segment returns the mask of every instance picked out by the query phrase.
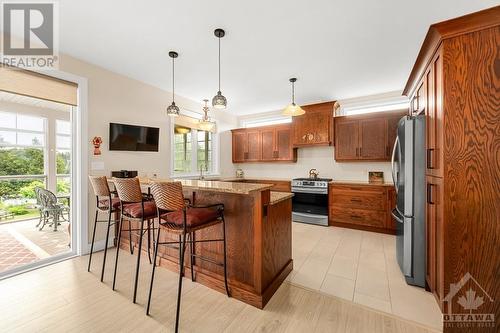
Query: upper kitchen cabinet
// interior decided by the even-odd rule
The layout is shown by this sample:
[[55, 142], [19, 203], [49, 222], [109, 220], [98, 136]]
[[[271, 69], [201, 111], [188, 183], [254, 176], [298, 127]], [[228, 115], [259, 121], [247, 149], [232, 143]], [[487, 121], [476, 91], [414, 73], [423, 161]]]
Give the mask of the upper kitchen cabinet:
[[405, 115], [406, 111], [400, 112], [388, 112], [351, 116], [343, 116], [335, 118], [335, 160], [340, 161], [356, 161], [360, 160], [369, 161], [389, 161], [391, 156], [391, 150], [394, 144], [397, 126], [399, 119]]
[[245, 128], [232, 130], [232, 151], [233, 163], [258, 162], [296, 162], [297, 158], [296, 150], [292, 145], [292, 135], [291, 124], [277, 125], [253, 128]]
[[232, 155], [233, 163], [250, 162], [260, 161], [262, 159], [261, 138], [260, 131], [255, 129], [239, 129], [235, 130], [232, 130]]
[[305, 106], [301, 106], [305, 113], [304, 115], [293, 117], [292, 125], [293, 141], [293, 146], [296, 147], [312, 146], [317, 145], [333, 145], [333, 109], [335, 101], [331, 102], [319, 103]]

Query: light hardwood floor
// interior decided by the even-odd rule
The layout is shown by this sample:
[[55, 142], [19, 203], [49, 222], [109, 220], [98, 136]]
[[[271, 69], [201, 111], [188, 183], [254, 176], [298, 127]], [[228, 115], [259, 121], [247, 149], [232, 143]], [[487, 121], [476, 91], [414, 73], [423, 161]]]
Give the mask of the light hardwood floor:
[[[1, 321], [0, 332], [158, 332], [173, 331], [178, 275], [163, 268], [157, 270], [151, 317], [144, 315], [151, 268], [144, 256], [139, 287], [138, 304], [132, 304], [131, 299], [135, 259], [127, 252], [121, 251], [118, 270], [117, 291], [111, 291], [112, 266], [114, 255], [114, 248], [110, 253], [104, 284], [99, 282], [102, 252], [95, 255], [91, 274], [86, 272], [87, 257], [79, 257], [0, 281], [0, 313]], [[260, 310], [198, 284], [185, 279], [181, 315], [181, 331], [186, 332], [347, 332], [425, 333], [433, 331], [413, 323], [337, 298], [286, 283], [282, 285], [265, 309]]]

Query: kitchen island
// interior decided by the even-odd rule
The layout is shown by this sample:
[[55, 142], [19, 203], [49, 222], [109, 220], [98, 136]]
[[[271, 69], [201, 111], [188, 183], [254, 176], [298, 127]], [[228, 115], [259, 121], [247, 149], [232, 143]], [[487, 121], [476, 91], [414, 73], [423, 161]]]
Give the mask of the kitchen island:
[[[192, 180], [179, 180], [183, 183], [184, 195], [195, 205], [222, 203], [225, 207], [225, 213], [227, 246], [227, 264], [229, 288], [232, 297], [259, 308], [263, 308], [293, 268], [291, 223], [292, 193], [277, 192], [269, 191], [273, 184], [261, 184]], [[225, 294], [222, 267], [208, 262], [194, 259], [195, 281]], [[159, 265], [175, 271], [179, 270], [178, 263], [179, 253], [177, 249], [161, 246], [158, 251]], [[195, 248], [196, 254], [213, 258], [220, 262], [222, 258], [223, 248], [221, 243], [196, 243]], [[219, 238], [222, 234], [222, 225], [218, 224], [207, 229], [196, 231], [195, 240]], [[178, 236], [164, 232], [159, 242], [178, 240]], [[185, 276], [190, 279], [190, 256], [186, 254]], [[128, 249], [128, 234], [122, 234], [121, 248]], [[140, 181], [144, 192], [148, 191], [150, 180], [144, 179]], [[145, 245], [142, 251], [147, 251]], [[136, 247], [138, 242], [134, 241]]]

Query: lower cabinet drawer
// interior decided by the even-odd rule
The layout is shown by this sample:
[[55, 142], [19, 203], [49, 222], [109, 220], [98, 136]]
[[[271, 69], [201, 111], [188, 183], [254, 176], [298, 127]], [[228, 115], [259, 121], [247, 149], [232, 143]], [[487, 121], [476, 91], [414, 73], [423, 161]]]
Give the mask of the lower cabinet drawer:
[[385, 228], [386, 220], [386, 212], [380, 211], [369, 210], [357, 209], [342, 207], [330, 207], [330, 220], [334, 222], [345, 223]]
[[387, 209], [387, 199], [385, 193], [374, 193], [357, 191], [353, 191], [333, 190], [330, 195], [331, 196], [330, 201], [333, 206], [355, 208], [373, 210], [379, 210], [383, 211]]

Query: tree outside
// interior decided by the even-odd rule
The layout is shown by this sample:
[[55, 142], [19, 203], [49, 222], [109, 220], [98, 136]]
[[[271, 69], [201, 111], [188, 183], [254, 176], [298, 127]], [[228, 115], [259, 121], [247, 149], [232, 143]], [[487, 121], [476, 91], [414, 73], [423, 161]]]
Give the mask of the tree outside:
[[[34, 189], [37, 187], [45, 188], [45, 182], [39, 179], [7, 179], [5, 180], [0, 180], [0, 221], [3, 215], [6, 219], [19, 217], [27, 218], [31, 215], [39, 215], [35, 207], [36, 201]], [[0, 176], [37, 175], [44, 175], [44, 151], [40, 148], [0, 148]], [[70, 174], [70, 153], [57, 151], [56, 157], [57, 175]], [[70, 193], [70, 183], [67, 177], [58, 177], [57, 182], [57, 193]]]

